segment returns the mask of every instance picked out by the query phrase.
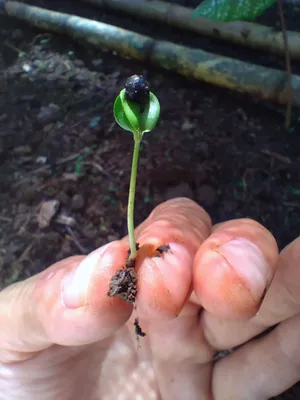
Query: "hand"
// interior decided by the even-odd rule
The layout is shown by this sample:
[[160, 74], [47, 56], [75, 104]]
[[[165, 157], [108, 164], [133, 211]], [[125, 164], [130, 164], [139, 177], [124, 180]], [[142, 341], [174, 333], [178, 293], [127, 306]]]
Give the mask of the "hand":
[[[60, 400], [177, 399], [252, 400], [267, 399], [283, 391], [297, 381], [300, 375], [299, 317], [300, 301], [299, 238], [288, 246], [279, 257], [276, 242], [270, 232], [256, 222], [248, 219], [233, 220], [212, 227], [210, 218], [202, 208], [189, 199], [175, 199], [160, 205], [136, 231], [140, 249], [137, 261], [138, 287], [137, 310], [121, 299], [107, 297], [110, 278], [124, 263], [128, 249], [127, 239], [111, 243], [95, 251], [86, 257], [72, 257], [56, 264], [36, 276], [6, 288], [0, 294], [0, 400]], [[240, 345], [276, 323], [278, 327], [266, 335], [242, 346], [226, 357], [214, 363], [213, 358], [218, 351]], [[137, 340], [133, 323], [138, 314], [141, 329], [148, 335]], [[159, 257], [154, 257], [156, 248], [163, 244], [169, 244], [171, 249]]]

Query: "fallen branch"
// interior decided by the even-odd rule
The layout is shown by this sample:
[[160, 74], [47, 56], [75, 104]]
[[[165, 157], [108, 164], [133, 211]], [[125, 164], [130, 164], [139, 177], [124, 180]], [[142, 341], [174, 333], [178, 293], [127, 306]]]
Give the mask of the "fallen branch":
[[292, 93], [293, 89], [291, 81], [292, 72], [291, 68], [291, 64], [289, 47], [286, 27], [284, 13], [281, 0], [277, 0], [280, 17], [281, 26], [282, 30], [282, 35], [284, 44], [285, 52], [285, 59], [287, 78], [287, 87], [286, 85], [287, 91], [287, 105], [285, 119], [285, 128], [287, 129], [289, 128], [291, 124], [292, 110]]
[[[286, 72], [252, 64], [206, 52], [198, 49], [192, 49], [165, 41], [157, 41], [147, 36], [137, 34], [133, 32], [99, 22], [62, 13], [55, 12], [13, 1], [7, 1], [3, 7], [8, 15], [27, 22], [32, 25], [45, 30], [51, 30], [61, 34], [67, 34], [77, 40], [83, 41], [99, 48], [106, 48], [117, 52], [121, 55], [131, 57], [138, 60], [151, 62], [156, 65], [168, 70], [172, 70], [184, 76], [197, 79], [240, 92], [245, 92], [282, 104], [286, 104], [288, 100], [286, 92], [287, 81]], [[292, 75], [291, 80], [293, 88], [292, 103], [300, 108], [300, 76]]]
[[66, 226], [66, 229], [68, 233], [72, 239], [77, 248], [81, 253], [82, 254], [87, 255], [88, 253], [88, 251], [83, 247], [70, 226]]
[[[83, 0], [86, 2], [101, 7], [105, 6], [112, 9], [119, 10], [138, 17], [155, 21], [155, 22], [166, 23], [172, 26], [198, 33], [207, 36], [264, 51], [276, 54], [280, 56], [285, 55], [285, 50], [284, 43], [281, 32], [274, 30], [274, 28], [254, 23], [242, 21], [228, 22], [217, 22], [202, 17], [192, 18], [193, 9], [188, 8], [158, 0]], [[300, 33], [292, 31], [287, 31], [287, 36], [289, 44], [290, 55], [292, 59], [300, 60]]]

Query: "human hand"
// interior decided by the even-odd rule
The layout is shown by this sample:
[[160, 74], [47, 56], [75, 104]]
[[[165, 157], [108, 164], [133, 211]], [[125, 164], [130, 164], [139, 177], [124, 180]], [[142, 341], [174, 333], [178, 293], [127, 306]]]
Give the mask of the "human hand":
[[[52, 400], [185, 399], [212, 399], [216, 400], [237, 399], [267, 399], [285, 390], [299, 379], [300, 275], [299, 267], [300, 238], [293, 242], [278, 256], [277, 245], [271, 233], [258, 223], [247, 219], [229, 221], [212, 227], [210, 218], [202, 208], [189, 199], [175, 199], [159, 205], [136, 231], [140, 248], [136, 265], [138, 280], [137, 310], [121, 299], [107, 297], [109, 282], [114, 272], [124, 264], [128, 249], [128, 238], [108, 244], [85, 257], [77, 256], [61, 261], [36, 276], [5, 288], [0, 294], [0, 400]], [[213, 363], [213, 357], [218, 351], [240, 345], [276, 323], [281, 324], [266, 335], [241, 347], [225, 358]], [[137, 312], [141, 326], [148, 336], [140, 339], [139, 348], [133, 325]], [[163, 244], [169, 244], [171, 249], [160, 257], [154, 257], [156, 248]]]

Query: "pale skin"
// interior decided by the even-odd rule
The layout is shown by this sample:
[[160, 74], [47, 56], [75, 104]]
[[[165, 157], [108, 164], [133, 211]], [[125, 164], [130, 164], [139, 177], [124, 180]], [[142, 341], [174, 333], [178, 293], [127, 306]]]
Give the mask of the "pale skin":
[[[106, 295], [111, 277], [124, 263], [128, 248], [128, 238], [111, 243], [85, 257], [77, 256], [61, 261], [34, 277], [6, 288], [0, 294], [0, 400], [80, 400], [157, 399], [254, 400], [267, 399], [282, 392], [300, 379], [300, 268], [300, 238], [296, 239], [279, 256], [276, 242], [271, 233], [257, 222], [247, 219], [234, 220], [212, 227], [209, 216], [200, 206], [188, 199], [175, 199], [160, 205], [135, 232], [140, 246], [137, 262], [138, 285], [137, 310], [120, 298], [110, 298]], [[212, 360], [216, 352], [242, 344], [276, 323], [280, 323], [272, 332], [239, 348], [228, 356], [214, 363]], [[148, 335], [137, 342], [133, 324], [137, 313], [142, 328]], [[163, 244], [169, 244], [171, 249], [160, 257], [154, 257], [154, 249]]]

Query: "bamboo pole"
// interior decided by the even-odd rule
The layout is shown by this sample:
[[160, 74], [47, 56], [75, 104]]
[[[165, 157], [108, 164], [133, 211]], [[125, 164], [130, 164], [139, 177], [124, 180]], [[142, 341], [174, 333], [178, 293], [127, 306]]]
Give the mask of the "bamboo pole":
[[286, 25], [285, 20], [283, 8], [282, 4], [282, 0], [277, 0], [280, 17], [282, 33], [282, 37], [284, 42], [285, 52], [285, 60], [287, 76], [287, 82], [288, 100], [286, 109], [285, 120], [285, 129], [289, 129], [291, 123], [292, 113], [292, 93], [293, 89], [291, 81], [292, 72], [291, 65], [291, 61], [288, 44]]
[[[165, 41], [157, 41], [149, 37], [103, 23], [79, 17], [31, 6], [15, 1], [7, 1], [2, 9], [10, 16], [25, 21], [34, 26], [46, 30], [50, 30], [62, 34], [67, 34], [76, 40], [82, 41], [99, 48], [105, 48], [115, 51], [124, 56], [128, 56], [141, 61], [150, 62], [167, 70], [175, 71], [184, 76], [197, 79], [240, 92], [244, 92], [258, 96], [262, 98], [283, 104], [287, 104], [287, 83], [286, 72], [248, 63], [230, 58], [217, 55], [197, 49], [192, 49]], [[300, 76], [292, 75], [291, 80], [293, 88], [293, 94], [292, 101], [294, 105], [300, 107]]]
[[[98, 7], [106, 7], [124, 12], [138, 17], [155, 21], [161, 23], [166, 23], [172, 26], [191, 31], [206, 36], [231, 42], [240, 45], [272, 53], [281, 56], [285, 55], [284, 43], [281, 32], [274, 30], [274, 28], [254, 23], [242, 21], [226, 22], [217, 22], [202, 17], [192, 18], [193, 9], [157, 0], [83, 0]], [[287, 36], [291, 59], [300, 60], [300, 33], [293, 31], [287, 31]]]

